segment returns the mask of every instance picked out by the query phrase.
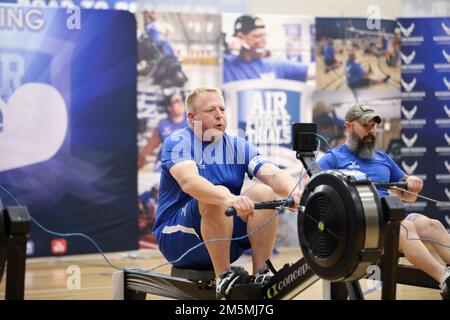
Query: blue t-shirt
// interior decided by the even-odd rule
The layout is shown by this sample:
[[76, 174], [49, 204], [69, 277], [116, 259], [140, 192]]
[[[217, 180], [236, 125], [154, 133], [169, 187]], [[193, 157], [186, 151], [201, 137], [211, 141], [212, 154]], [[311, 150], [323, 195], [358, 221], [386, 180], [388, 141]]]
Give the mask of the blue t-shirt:
[[186, 115], [183, 120], [179, 123], [176, 123], [172, 122], [170, 118], [161, 119], [158, 124], [156, 128], [159, 134], [161, 141], [164, 142], [166, 138], [176, 131], [177, 130], [185, 128], [188, 126], [187, 119]]
[[351, 85], [358, 83], [364, 76], [365, 72], [361, 66], [356, 62], [353, 60], [348, 60], [346, 64], [346, 74], [347, 82], [350, 86]]
[[388, 46], [388, 39], [386, 35], [385, 34], [382, 38], [382, 46], [383, 50], [387, 50]]
[[173, 56], [175, 56], [174, 52], [169, 42], [161, 38], [160, 33], [155, 23], [151, 23], [146, 26], [145, 27], [146, 32], [151, 42], [160, 45], [166, 55]]
[[[338, 169], [348, 169], [357, 170], [367, 174], [371, 181], [375, 183], [379, 183], [398, 182], [405, 174], [393, 160], [386, 154], [378, 150], [371, 159], [365, 160], [361, 159], [351, 152], [346, 144], [343, 144], [327, 152], [318, 162], [318, 164], [321, 170]], [[388, 195], [389, 193], [387, 189], [378, 189], [378, 192], [381, 197]]]
[[307, 77], [307, 66], [300, 63], [287, 60], [278, 60], [263, 58], [265, 59], [258, 59], [247, 61], [242, 60], [239, 56], [231, 55], [224, 55], [223, 78], [224, 83], [242, 80], [255, 79], [283, 79], [299, 81], [306, 81]]
[[[172, 122], [170, 118], [167, 118], [160, 120], [156, 128], [157, 131], [160, 137], [161, 142], [165, 142], [166, 138], [173, 134], [175, 131], [183, 129], [187, 127], [188, 126], [187, 119], [186, 115], [182, 122], [178, 123], [176, 123]], [[157, 156], [157, 163], [154, 170], [159, 172], [160, 168], [160, 164], [159, 162], [161, 159], [161, 149]]]
[[189, 128], [176, 132], [165, 140], [162, 149], [162, 168], [158, 200], [159, 198], [157, 214], [153, 230], [154, 232], [161, 224], [170, 219], [189, 201], [193, 199], [191, 196], [183, 192], [177, 181], [173, 178], [169, 171], [172, 166], [178, 163], [188, 160], [194, 161], [197, 165], [200, 175], [215, 185], [222, 185], [228, 188], [234, 195], [239, 195], [244, 181], [245, 173], [251, 178], [256, 175], [261, 166], [268, 161], [263, 158], [255, 147], [242, 138], [231, 136], [227, 134], [219, 141], [212, 143], [200, 141], [194, 134], [192, 130]]
[[334, 48], [332, 44], [327, 44], [325, 47], [324, 51], [324, 55], [325, 61], [326, 61], [330, 60], [334, 58]]

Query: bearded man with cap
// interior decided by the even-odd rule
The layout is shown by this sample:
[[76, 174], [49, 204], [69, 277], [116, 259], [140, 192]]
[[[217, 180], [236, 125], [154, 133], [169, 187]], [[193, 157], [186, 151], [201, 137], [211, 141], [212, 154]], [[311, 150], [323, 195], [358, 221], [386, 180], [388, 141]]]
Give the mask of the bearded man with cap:
[[235, 41], [233, 45], [233, 50], [238, 54], [226, 54], [224, 57], [224, 69], [223, 79], [224, 83], [235, 81], [251, 79], [284, 79], [300, 81], [306, 81], [308, 76], [308, 68], [306, 65], [292, 61], [268, 58], [269, 53], [266, 49], [266, 39], [267, 35], [264, 22], [261, 18], [248, 15], [243, 15], [236, 20], [234, 26], [234, 33]]
[[[394, 161], [385, 153], [375, 149], [377, 125], [382, 122], [382, 118], [375, 112], [374, 108], [367, 105], [355, 105], [346, 113], [345, 120], [346, 142], [328, 152], [317, 162], [321, 170], [338, 169], [352, 169], [366, 173], [373, 182], [378, 183], [398, 182], [402, 181], [407, 183], [408, 192], [418, 193], [422, 190], [423, 182], [420, 178], [406, 175]], [[446, 264], [450, 264], [450, 249], [435, 242], [450, 246], [450, 236], [440, 221], [432, 219], [417, 213], [411, 213], [403, 220], [400, 230], [399, 247], [409, 261], [439, 282], [443, 299], [450, 300], [450, 268], [442, 264], [435, 259], [422, 241], [412, 240], [418, 238], [432, 240], [429, 243]], [[410, 202], [416, 201], [417, 195], [393, 190], [392, 192], [400, 196], [402, 200]], [[381, 198], [389, 194], [387, 189], [377, 189]]]

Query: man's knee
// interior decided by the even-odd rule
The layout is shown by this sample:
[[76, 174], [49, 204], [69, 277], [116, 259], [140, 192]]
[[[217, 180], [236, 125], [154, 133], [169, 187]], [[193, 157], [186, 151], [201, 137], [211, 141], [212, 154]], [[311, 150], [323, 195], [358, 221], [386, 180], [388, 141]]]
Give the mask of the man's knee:
[[423, 237], [429, 238], [433, 238], [436, 234], [444, 229], [440, 221], [423, 216], [419, 219], [414, 220], [414, 225], [417, 230], [418, 234]]
[[264, 184], [256, 184], [247, 191], [244, 195], [248, 197], [253, 201], [255, 202], [268, 201], [274, 200], [276, 199], [276, 195], [272, 188], [271, 187]]
[[403, 220], [401, 223], [400, 230], [400, 241], [405, 240], [405, 239], [408, 235], [409, 238], [411, 234], [416, 234], [416, 229], [412, 221], [407, 220]]

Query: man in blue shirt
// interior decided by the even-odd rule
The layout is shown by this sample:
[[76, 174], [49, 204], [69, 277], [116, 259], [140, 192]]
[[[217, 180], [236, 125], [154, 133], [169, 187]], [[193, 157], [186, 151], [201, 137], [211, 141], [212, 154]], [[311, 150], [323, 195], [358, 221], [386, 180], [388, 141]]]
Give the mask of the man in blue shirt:
[[265, 47], [266, 45], [266, 34], [265, 25], [261, 18], [247, 15], [243, 15], [235, 21], [235, 30], [234, 35], [240, 42], [239, 55], [227, 54], [224, 56], [223, 67], [223, 83], [242, 80], [253, 79], [283, 79], [301, 81], [306, 81], [308, 74], [308, 67], [300, 63], [287, 60], [280, 60], [268, 58], [268, 52]]
[[[416, 194], [420, 192], [423, 186], [423, 181], [416, 176], [407, 176], [388, 155], [375, 149], [377, 125], [381, 123], [382, 119], [369, 105], [355, 105], [347, 113], [345, 117], [345, 127], [347, 138], [345, 144], [339, 146], [326, 153], [317, 163], [322, 170], [335, 169], [352, 169], [366, 173], [372, 181], [381, 183], [405, 181], [409, 191]], [[411, 263], [421, 269], [439, 282], [442, 292], [443, 299], [450, 299], [450, 268], [439, 263], [430, 253], [422, 241], [408, 240], [412, 238], [430, 239], [450, 246], [450, 236], [442, 224], [438, 221], [416, 213], [411, 213], [403, 220], [400, 232], [399, 245], [405, 256]], [[446, 263], [450, 265], [450, 250], [431, 241], [431, 244], [439, 255]], [[397, 194], [405, 201], [413, 202], [417, 199], [417, 195], [405, 192], [391, 191]], [[381, 198], [389, 194], [388, 190], [379, 188], [378, 192]]]
[[[176, 131], [187, 127], [187, 120], [184, 102], [184, 96], [182, 91], [177, 90], [164, 97], [162, 104], [167, 113], [168, 117], [160, 120], [156, 127], [152, 131], [150, 139], [140, 153], [138, 159], [138, 169], [142, 169], [145, 164], [147, 156], [152, 155], [154, 151], [163, 143], [166, 138]], [[161, 152], [159, 152], [153, 169], [156, 173], [160, 171], [160, 166]]]
[[324, 50], [323, 54], [324, 54], [325, 69], [325, 73], [326, 73], [340, 66], [342, 63], [337, 61], [335, 57], [335, 53], [334, 48], [333, 39], [329, 38], [327, 41], [326, 45], [324, 46]]
[[[217, 279], [217, 298], [228, 298], [235, 284], [249, 280], [247, 272], [235, 272], [230, 269], [230, 263], [236, 260], [248, 248], [252, 247], [253, 271], [257, 280], [267, 277], [268, 269], [263, 270], [266, 260], [270, 259], [276, 236], [277, 219], [273, 220], [248, 238], [231, 242], [229, 238], [242, 236], [254, 230], [274, 216], [273, 210], [262, 210], [255, 215], [253, 202], [273, 200], [279, 195], [285, 198], [292, 191], [297, 183], [292, 177], [269, 162], [258, 152], [256, 148], [243, 139], [226, 134], [227, 120], [224, 100], [220, 90], [213, 88], [199, 88], [192, 91], [186, 100], [189, 127], [170, 136], [164, 142], [162, 152], [162, 170], [160, 184], [158, 209], [153, 232], [156, 236], [162, 255], [176, 267], [203, 270], [214, 269]], [[246, 174], [251, 178], [256, 177], [262, 182], [241, 195], [241, 188]], [[178, 260], [185, 252], [204, 241], [222, 239], [218, 241], [209, 242]], [[229, 207], [237, 208], [237, 217], [227, 217], [223, 212]], [[299, 192], [294, 192], [293, 197], [298, 205], [299, 199]]]
[[370, 85], [385, 83], [390, 79], [389, 75], [382, 80], [373, 79], [369, 78], [370, 72], [364, 70], [360, 64], [356, 62], [356, 55], [352, 50], [348, 55], [348, 59], [346, 65], [346, 74], [347, 84], [351, 89], [355, 88], [366, 87]]

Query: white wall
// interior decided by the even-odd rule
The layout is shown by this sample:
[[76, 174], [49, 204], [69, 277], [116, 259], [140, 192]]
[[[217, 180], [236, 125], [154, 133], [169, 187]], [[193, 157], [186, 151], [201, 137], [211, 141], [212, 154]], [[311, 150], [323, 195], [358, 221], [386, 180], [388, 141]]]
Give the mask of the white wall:
[[370, 6], [376, 6], [380, 8], [381, 18], [388, 19], [393, 19], [399, 17], [427, 17], [450, 16], [450, 0], [162, 0], [135, 0], [139, 3], [151, 9], [167, 11], [204, 12], [216, 13], [233, 12], [272, 14], [282, 14], [316, 16], [325, 17], [364, 17], [368, 15], [367, 11]]
[[381, 12], [381, 17], [385, 19], [391, 19], [397, 17], [401, 14], [402, 1], [398, 0], [247, 0], [248, 12], [257, 13], [289, 14], [298, 15], [302, 15], [326, 17], [363, 17], [367, 16], [367, 9], [373, 5], [378, 6]]

